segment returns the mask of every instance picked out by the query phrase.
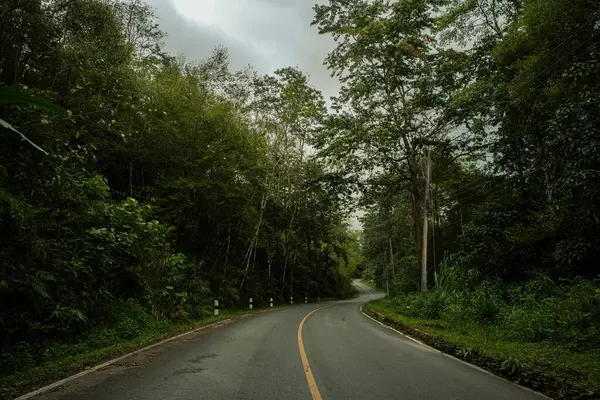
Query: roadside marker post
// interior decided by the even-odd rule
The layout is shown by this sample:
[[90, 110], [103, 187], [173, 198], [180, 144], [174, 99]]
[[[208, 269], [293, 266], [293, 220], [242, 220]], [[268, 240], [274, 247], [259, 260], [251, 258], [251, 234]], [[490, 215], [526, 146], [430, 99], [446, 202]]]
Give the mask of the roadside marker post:
[[293, 304], [293, 296], [291, 296], [290, 299], [290, 304], [294, 305]]
[[249, 298], [249, 309], [252, 310], [253, 308], [253, 299], [251, 298]]
[[305, 304], [307, 304], [307, 296], [305, 296]]
[[219, 308], [219, 302], [218, 300], [214, 300], [214, 316], [218, 316], [219, 315], [219, 311], [218, 306]]
[[270, 298], [270, 306], [272, 309], [273, 305], [273, 298]]

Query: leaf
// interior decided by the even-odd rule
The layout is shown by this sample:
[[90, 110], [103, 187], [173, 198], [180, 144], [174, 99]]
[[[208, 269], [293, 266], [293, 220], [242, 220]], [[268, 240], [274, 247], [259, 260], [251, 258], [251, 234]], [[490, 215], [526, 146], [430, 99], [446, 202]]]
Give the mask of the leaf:
[[42, 282], [38, 280], [36, 280], [32, 282], [32, 286], [34, 290], [44, 298], [51, 299], [51, 298], [48, 292], [47, 286]]
[[33, 96], [14, 87], [0, 87], [0, 103], [7, 104], [27, 104], [35, 106], [56, 112], [65, 112], [66, 110], [59, 106], [51, 102], [39, 97]]
[[70, 309], [70, 312], [73, 318], [78, 321], [81, 322], [86, 322], [87, 320], [87, 318], [83, 312], [77, 309]]
[[47, 271], [41, 270], [35, 272], [35, 274], [38, 279], [42, 281], [56, 281], [56, 279], [52, 274]]
[[23, 134], [20, 132], [7, 122], [2, 119], [0, 119], [0, 125], [9, 130], [11, 130], [21, 136], [22, 140], [26, 141], [32, 145], [35, 148], [47, 155], [48, 155], [48, 153], [36, 144], [29, 139]]

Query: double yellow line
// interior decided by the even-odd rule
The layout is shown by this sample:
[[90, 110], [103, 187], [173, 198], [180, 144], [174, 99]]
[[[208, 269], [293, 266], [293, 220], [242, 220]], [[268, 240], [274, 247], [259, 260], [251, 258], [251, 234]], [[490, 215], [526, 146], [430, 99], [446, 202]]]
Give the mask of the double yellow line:
[[302, 332], [303, 326], [306, 320], [314, 313], [326, 307], [327, 306], [323, 306], [316, 309], [307, 314], [303, 319], [300, 324], [298, 330], [298, 341], [299, 349], [304, 370], [309, 388], [313, 400], [322, 400], [322, 398], [311, 370], [304, 347], [302, 336]]

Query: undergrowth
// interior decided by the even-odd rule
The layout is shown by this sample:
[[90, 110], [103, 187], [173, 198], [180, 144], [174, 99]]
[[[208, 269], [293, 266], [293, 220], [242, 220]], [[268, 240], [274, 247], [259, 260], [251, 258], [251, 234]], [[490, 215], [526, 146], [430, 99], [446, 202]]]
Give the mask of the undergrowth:
[[150, 315], [135, 299], [121, 303], [120, 307], [115, 307], [114, 316], [111, 320], [82, 332], [66, 337], [18, 343], [0, 354], [0, 399], [9, 399], [40, 386], [47, 384], [131, 351], [188, 330], [247, 312], [246, 310], [222, 312], [219, 317], [189, 318], [174, 320]]
[[[581, 398], [591, 398], [600, 392], [600, 281], [579, 279], [556, 281], [542, 275], [521, 283], [505, 284], [480, 277], [477, 272], [457, 264], [444, 266], [435, 278], [435, 289], [425, 293], [404, 293], [397, 291], [390, 299], [383, 299], [370, 305], [371, 309], [394, 318], [396, 322], [431, 334], [451, 344], [448, 348], [457, 356], [467, 360], [481, 354], [500, 360], [495, 368], [512, 370], [520, 376], [526, 375], [555, 374], [557, 379], [581, 388]], [[555, 397], [570, 398], [561, 395], [560, 390], [553, 388], [551, 392]], [[535, 377], [524, 380], [535, 381]]]

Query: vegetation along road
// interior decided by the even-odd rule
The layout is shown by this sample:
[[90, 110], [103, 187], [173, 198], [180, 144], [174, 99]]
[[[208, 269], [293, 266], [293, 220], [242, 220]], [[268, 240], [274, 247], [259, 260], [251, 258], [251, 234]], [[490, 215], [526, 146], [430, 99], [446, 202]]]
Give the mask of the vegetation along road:
[[[600, 0], [0, 0], [0, 400], [13, 399], [52, 384], [60, 390], [36, 393], [47, 399], [386, 399], [530, 399], [542, 394], [558, 400], [600, 400]], [[61, 380], [84, 372], [66, 385]], [[289, 308], [290, 297], [302, 301]]]
[[[371, 320], [360, 312], [360, 304], [382, 296], [366, 285], [354, 282], [362, 296], [357, 299], [317, 304], [304, 304], [255, 315], [154, 348], [67, 384], [60, 390], [35, 397], [35, 399], [84, 399], [88, 400], [115, 399], [314, 399], [540, 399], [544, 397], [443, 355], [437, 351], [417, 343]], [[300, 340], [310, 366], [304, 369], [299, 350]], [[298, 328], [304, 322], [301, 334]]]

